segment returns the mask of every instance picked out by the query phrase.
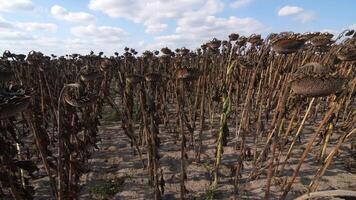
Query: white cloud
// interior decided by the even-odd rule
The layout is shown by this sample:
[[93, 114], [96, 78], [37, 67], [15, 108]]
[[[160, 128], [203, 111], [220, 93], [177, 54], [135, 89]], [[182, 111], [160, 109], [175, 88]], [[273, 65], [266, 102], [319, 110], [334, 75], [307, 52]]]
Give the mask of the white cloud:
[[27, 31], [56, 31], [58, 27], [57, 26], [56, 24], [50, 23], [46, 23], [28, 22], [21, 22], [16, 24], [17, 27], [23, 29]]
[[63, 38], [54, 37], [48, 36], [46, 37], [35, 35], [32, 36], [27, 34], [13, 32], [9, 32], [5, 33], [1, 32], [0, 35], [0, 52], [3, 52], [5, 50], [9, 50], [14, 53], [21, 53], [26, 54], [30, 51], [34, 50], [43, 52], [47, 55], [53, 54], [58, 55], [63, 55], [70, 54], [74, 53], [87, 54], [92, 50], [96, 52], [103, 51], [107, 55], [113, 55], [114, 52], [117, 51], [121, 52], [127, 44], [123, 42], [106, 42], [94, 40], [90, 38], [67, 37]]
[[[119, 27], [111, 26], [101, 26], [96, 24], [95, 16], [85, 12], [75, 12], [57, 5], [51, 6], [51, 13], [54, 18], [72, 22], [85, 22], [85, 24], [78, 24], [69, 28], [71, 35], [54, 36], [43, 31], [54, 31], [58, 29], [57, 25], [49, 23], [29, 22], [19, 22], [7, 21], [0, 17], [0, 50], [9, 49], [15, 52], [27, 53], [31, 50], [42, 51], [47, 54], [52, 53], [62, 55], [76, 52], [77, 53], [85, 54], [90, 52], [90, 50], [99, 51], [103, 51], [111, 56], [114, 51], [121, 52], [126, 45], [135, 48], [141, 52], [147, 49], [156, 49], [166, 46], [173, 48], [185, 46], [189, 48], [196, 48], [215, 37], [225, 40], [230, 33], [235, 32], [242, 34], [260, 33], [265, 30], [265, 26], [257, 20], [252, 18], [224, 17], [217, 17], [217, 14], [224, 10], [224, 3], [220, 0], [110, 0], [91, 0], [89, 6], [90, 9], [102, 12], [112, 17], [117, 17], [126, 19], [136, 23], [141, 23], [145, 28], [145, 33], [156, 34], [168, 29], [168, 26], [173, 20], [177, 27], [171, 27], [173, 32], [165, 35], [155, 35], [153, 43], [142, 38], [135, 40], [129, 37], [129, 33]], [[246, 5], [253, 0], [240, 0], [235, 2], [237, 7]]]
[[34, 6], [31, 0], [0, 0], [0, 11], [8, 12], [17, 11], [30, 11], [34, 9]]
[[221, 10], [223, 7], [223, 3], [218, 0], [147, 0], [91, 0], [89, 4], [89, 8], [96, 11], [100, 11], [106, 14], [111, 17], [118, 18], [123, 18], [132, 21], [136, 23], [142, 23], [145, 25], [147, 33], [156, 33], [164, 30], [167, 28], [167, 24], [164, 23], [165, 20], [173, 19], [175, 20], [181, 18], [185, 13], [190, 12], [200, 12], [204, 9], [206, 13], [214, 13]]
[[14, 22], [8, 21], [5, 19], [1, 17], [0, 18], [0, 28], [10, 30], [15, 30], [34, 31], [56, 31], [58, 27], [57, 26], [56, 24], [51, 23], [47, 23], [29, 22]]
[[145, 32], [148, 33], [156, 33], [161, 32], [167, 29], [168, 27], [168, 25], [167, 24], [153, 23], [149, 22], [145, 22], [144, 24], [146, 27], [146, 28]]
[[82, 26], [72, 27], [71, 29], [71, 33], [75, 36], [81, 38], [93, 39], [97, 41], [110, 42], [118, 42], [123, 41], [127, 36], [129, 34], [122, 29], [118, 27], [105, 26], [101, 26], [89, 25], [87, 26]]
[[260, 33], [264, 29], [264, 25], [260, 22], [252, 18], [236, 18], [238, 17], [221, 18], [213, 16], [204, 17], [198, 16], [192, 16], [188, 15], [178, 21], [178, 25], [176, 29], [176, 33], [174, 34], [155, 37], [156, 44], [147, 47], [149, 48], [159, 48], [164, 46], [168, 46], [174, 48], [179, 47], [198, 48], [202, 44], [210, 40], [214, 37], [222, 39], [227, 38], [228, 35], [233, 32], [243, 34]]
[[283, 16], [294, 15], [299, 14], [304, 11], [304, 9], [296, 6], [286, 6], [282, 7], [280, 10], [279, 8], [278, 14], [279, 16]]
[[[226, 36], [231, 33], [227, 31], [235, 31], [247, 34], [250, 33], [260, 31], [263, 26], [260, 22], [254, 19], [250, 18], [240, 18], [234, 17], [224, 18], [220, 18], [213, 16], [209, 16], [205, 18], [192, 20], [188, 17], [182, 19], [178, 21], [177, 33], [184, 34], [188, 33], [192, 34], [207, 35], [211, 35], [216, 34], [216, 37]], [[196, 26], [199, 21], [200, 25]]]
[[67, 54], [76, 53], [86, 54], [93, 50], [97, 52], [100, 51], [104, 51], [107, 55], [111, 55], [116, 51], [122, 50], [126, 45], [131, 43], [135, 45], [137, 41], [129, 41], [128, 33], [119, 27], [90, 25], [86, 26], [75, 26], [70, 29], [71, 34], [67, 36], [56, 37], [43, 31], [44, 30], [52, 31], [58, 28], [55, 24], [31, 22], [10, 22], [0, 17], [0, 52], [7, 50], [16, 53], [22, 53], [27, 54], [30, 50], [41, 51], [48, 55], [51, 54], [63, 55]]
[[0, 16], [0, 28], [5, 29], [13, 29], [14, 27], [14, 25], [10, 22], [6, 20]]
[[81, 23], [91, 23], [95, 22], [95, 17], [92, 15], [88, 13], [84, 12], [70, 12], [66, 9], [58, 5], [55, 5], [51, 7], [51, 13], [55, 18], [68, 21], [70, 22]]
[[253, 0], [236, 0], [230, 4], [230, 7], [235, 8], [239, 8], [247, 5], [253, 2]]
[[309, 11], [305, 11], [301, 13], [296, 16], [295, 19], [303, 23], [306, 23], [312, 21], [316, 19], [316, 14], [313, 12]]
[[22, 32], [12, 31], [1, 31], [0, 34], [0, 40], [5, 41], [5, 42], [10, 40], [11, 41], [18, 41], [27, 40], [31, 40], [34, 38], [30, 35]]
[[[224, 5], [221, 0], [135, 0], [91, 0], [89, 6], [90, 9], [103, 12], [111, 17], [122, 18], [138, 23], [142, 23], [145, 27], [146, 33], [158, 33], [167, 29], [168, 25], [164, 22], [168, 20], [174, 20], [177, 24], [174, 34], [160, 35], [154, 37], [154, 44], [141, 43], [137, 45], [141, 48], [156, 49], [165, 46], [169, 46], [174, 48], [183, 46], [195, 48], [214, 37], [225, 38], [232, 32], [236, 32], [244, 34], [249, 34], [255, 32], [261, 32], [264, 27], [262, 23], [252, 18], [243, 18], [231, 17], [225, 18], [215, 17], [216, 14], [224, 9]], [[241, 6], [246, 5], [253, 0], [243, 0], [235, 5]]]
[[292, 16], [293, 18], [294, 19], [303, 23], [309, 22], [314, 20], [316, 19], [316, 15], [314, 12], [310, 11], [308, 11], [300, 7], [294, 6], [284, 6], [278, 10], [278, 16]]

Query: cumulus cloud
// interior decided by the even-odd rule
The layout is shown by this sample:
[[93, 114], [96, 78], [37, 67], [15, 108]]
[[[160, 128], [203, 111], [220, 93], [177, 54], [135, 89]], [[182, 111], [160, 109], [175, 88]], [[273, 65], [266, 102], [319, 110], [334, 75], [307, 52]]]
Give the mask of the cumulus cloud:
[[253, 33], [260, 33], [265, 28], [263, 24], [257, 20], [250, 18], [236, 18], [238, 17], [221, 18], [213, 16], [204, 17], [196, 16], [187, 16], [177, 21], [178, 25], [174, 34], [155, 37], [156, 44], [148, 47], [151, 48], [158, 48], [163, 46], [176, 47], [180, 47], [185, 46], [189, 48], [194, 48], [199, 47], [199, 45], [215, 37], [222, 39], [227, 37], [229, 34], [234, 32], [247, 35]]
[[8, 12], [17, 11], [30, 11], [34, 9], [34, 6], [31, 0], [0, 0], [0, 11]]
[[158, 33], [163, 31], [167, 29], [168, 25], [167, 24], [153, 23], [152, 23], [148, 21], [143, 24], [147, 27], [146, 28], [145, 32], [148, 33]]
[[84, 12], [70, 12], [66, 9], [58, 5], [55, 5], [51, 7], [51, 13], [55, 18], [68, 21], [70, 22], [81, 23], [91, 23], [95, 22], [95, 17], [92, 15], [88, 13]]
[[[262, 28], [262, 24], [256, 20], [251, 18], [240, 18], [234, 17], [224, 18], [220, 18], [213, 16], [209, 16], [203, 19], [189, 19], [189, 17], [179, 20], [177, 30], [176, 28], [177, 33], [183, 34], [187, 33], [191, 34], [204, 35], [209, 35], [216, 34], [218, 38], [218, 36], [226, 36], [228, 33], [228, 31], [235, 31], [247, 34], [254, 32], [258, 32]], [[198, 22], [201, 25], [196, 26]]]
[[6, 20], [0, 16], [0, 28], [5, 29], [10, 29], [14, 28], [14, 25], [10, 22]]
[[[168, 20], [174, 20], [177, 25], [173, 34], [154, 36], [154, 44], [141, 43], [139, 46], [142, 48], [148, 48], [150, 49], [159, 48], [163, 46], [178, 47], [186, 46], [187, 47], [196, 47], [202, 43], [215, 37], [226, 38], [232, 32], [238, 32], [244, 34], [249, 34], [253, 32], [261, 32], [264, 27], [258, 20], [251, 18], [238, 18], [233, 16], [226, 18], [216, 17], [216, 14], [220, 12], [224, 9], [224, 3], [220, 0], [168, 0], [164, 1], [160, 0], [91, 0], [89, 4], [89, 8], [96, 11], [100, 11], [111, 17], [118, 18], [123, 18], [138, 23], [142, 23], [145, 27], [145, 33], [158, 33], [165, 30], [169, 27], [165, 22]], [[237, 0], [229, 6], [240, 7], [249, 4], [253, 0]]]
[[5, 29], [10, 29], [28, 31], [56, 31], [58, 27], [57, 26], [56, 24], [51, 23], [47, 23], [29, 22], [14, 22], [8, 21], [5, 19], [1, 17], [0, 18], [0, 28]]
[[[51, 15], [55, 18], [71, 22], [80, 23], [84, 23], [69, 28], [70, 35], [57, 37], [45, 33], [41, 30], [54, 31], [58, 29], [57, 25], [50, 23], [26, 22], [16, 22], [8, 21], [0, 17], [0, 29], [6, 31], [0, 31], [0, 45], [1, 49], [8, 48], [18, 52], [26, 53], [31, 50], [45, 51], [45, 53], [66, 54], [75, 52], [85, 54], [91, 50], [102, 51], [109, 54], [122, 50], [124, 46], [128, 45], [140, 51], [147, 49], [156, 49], [165, 46], [169, 46], [173, 48], [185, 46], [189, 48], [195, 48], [214, 37], [221, 39], [227, 38], [230, 33], [235, 32], [242, 34], [248, 34], [261, 32], [265, 27], [261, 22], [253, 18], [223, 17], [217, 17], [217, 14], [224, 10], [224, 3], [220, 0], [107, 0], [91, 0], [89, 6], [91, 10], [100, 11], [111, 17], [118, 18], [122, 18], [137, 23], [141, 23], [145, 28], [145, 32], [151, 34], [157, 34], [168, 29], [168, 22], [174, 21], [176, 25], [175, 29], [172, 29], [173, 33], [162, 35], [155, 35], [153, 43], [143, 40], [133, 40], [126, 31], [119, 27], [113, 26], [101, 26], [97, 24], [94, 16], [85, 12], [76, 12], [57, 5], [51, 7]], [[230, 6], [237, 8], [246, 5], [254, 0], [235, 0]]]
[[292, 16], [293, 18], [294, 19], [303, 23], [309, 22], [314, 20], [316, 17], [315, 13], [311, 11], [308, 11], [300, 7], [296, 6], [284, 6], [278, 10], [278, 16]]
[[316, 19], [316, 14], [314, 12], [308, 11], [304, 11], [306, 12], [303, 12], [295, 17], [295, 19], [303, 23], [306, 23], [312, 21]]
[[115, 51], [119, 51], [129, 43], [128, 33], [119, 27], [111, 26], [96, 26], [98, 25], [76, 26], [70, 28], [70, 35], [58, 37], [48, 34], [43, 30], [52, 31], [57, 30], [57, 25], [49, 23], [27, 22], [18, 22], [8, 21], [0, 16], [0, 52], [6, 50], [10, 50], [15, 53], [27, 53], [32, 50], [41, 51], [47, 54], [53, 53], [58, 55], [62, 55], [70, 53], [75, 53], [88, 54], [91, 50], [98, 51], [103, 51], [109, 55], [112, 55]]
[[114, 52], [122, 50], [127, 45], [123, 42], [113, 42], [109, 43], [109, 41], [105, 42], [89, 38], [67, 37], [62, 38], [50, 36], [45, 37], [37, 35], [30, 35], [22, 33], [17, 32], [9, 32], [5, 33], [1, 32], [0, 35], [0, 52], [3, 52], [5, 50], [9, 50], [14, 53], [21, 53], [26, 54], [30, 51], [34, 50], [36, 51], [40, 51], [48, 55], [50, 54], [61, 55], [76, 53], [84, 54], [88, 54], [92, 50], [96, 52], [103, 51], [107, 55], [113, 55]]
[[5, 42], [8, 41], [17, 41], [28, 40], [32, 40], [33, 38], [34, 37], [30, 35], [22, 32], [12, 31], [1, 31], [0, 34], [0, 40], [5, 41]]
[[239, 8], [247, 5], [253, 2], [253, 0], [235, 0], [234, 2], [230, 3], [230, 7], [235, 8]]
[[87, 25], [89, 26], [82, 26], [72, 27], [71, 29], [71, 33], [75, 36], [79, 38], [82, 38], [93, 39], [97, 41], [110, 42], [119, 42], [124, 40], [128, 35], [129, 34], [119, 27], [105, 26]]
[[280, 10], [279, 8], [278, 14], [279, 16], [283, 16], [294, 15], [298, 14], [304, 11], [304, 9], [296, 6], [286, 6], [282, 7]]
[[111, 17], [118, 18], [123, 18], [138, 23], [142, 23], [145, 25], [147, 33], [155, 33], [163, 31], [168, 27], [164, 22], [164, 20], [171, 19], [175, 20], [181, 18], [185, 13], [194, 11], [199, 12], [204, 9], [208, 13], [214, 13], [223, 8], [223, 3], [218, 0], [164, 0], [166, 1], [158, 0], [91, 0], [89, 4], [89, 8], [96, 11], [100, 11], [106, 14]]
[[17, 23], [16, 26], [17, 27], [21, 29], [23, 29], [27, 31], [56, 31], [58, 27], [57, 26], [56, 24], [50, 23], [46, 23], [28, 22], [20, 22], [22, 23]]

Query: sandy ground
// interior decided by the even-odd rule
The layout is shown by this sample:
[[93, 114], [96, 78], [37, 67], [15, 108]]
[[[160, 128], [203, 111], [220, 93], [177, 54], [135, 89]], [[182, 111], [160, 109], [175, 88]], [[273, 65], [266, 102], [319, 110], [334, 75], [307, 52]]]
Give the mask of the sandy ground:
[[[147, 176], [147, 170], [142, 169], [142, 165], [138, 156], [134, 154], [128, 139], [124, 134], [118, 123], [108, 122], [100, 127], [100, 136], [102, 140], [99, 144], [100, 149], [94, 153], [88, 164], [91, 170], [81, 178], [83, 187], [80, 199], [94, 199], [89, 191], [94, 187], [103, 182], [117, 178], [127, 177], [122, 185], [119, 192], [110, 198], [113, 199], [153, 199], [153, 193], [151, 188], [148, 184]], [[203, 133], [204, 143], [203, 141], [204, 150], [202, 156], [202, 163], [196, 163], [194, 157], [195, 154], [193, 149], [189, 150], [188, 155], [187, 180], [186, 187], [189, 191], [188, 195], [189, 199], [205, 199], [211, 179], [207, 169], [213, 166], [214, 160], [215, 144], [213, 133], [206, 129]], [[176, 142], [176, 133], [160, 132], [161, 144], [159, 151], [161, 158], [159, 162], [164, 174], [165, 186], [165, 191], [163, 199], [179, 199], [179, 193], [180, 147], [180, 142]], [[356, 178], [355, 169], [349, 169], [347, 165], [350, 160], [350, 144], [343, 145], [338, 155], [323, 177], [321, 178], [318, 190], [329, 190], [333, 189], [356, 190]], [[236, 163], [238, 155], [236, 150], [234, 150], [232, 142], [229, 142], [228, 146], [224, 148], [222, 164], [220, 171], [222, 177], [214, 199], [233, 199], [233, 181], [231, 177], [231, 169]], [[251, 161], [246, 161], [243, 172], [242, 182], [238, 199], [263, 199], [264, 195], [266, 179], [266, 174], [261, 174], [256, 180], [247, 182], [247, 177], [252, 169], [252, 165]], [[304, 193], [307, 187], [317, 170], [319, 166], [314, 157], [319, 149], [319, 147], [315, 147], [314, 153], [310, 153], [302, 167], [301, 172], [287, 198], [292, 199]], [[284, 175], [291, 175], [302, 152], [308, 137], [313, 130], [308, 122], [303, 132], [302, 143], [298, 143], [293, 152], [293, 155], [286, 167]], [[271, 190], [271, 199], [277, 199], [281, 192], [279, 183], [283, 179], [277, 178], [273, 180]], [[338, 134], [334, 134], [330, 144], [335, 144]], [[230, 140], [234, 135], [234, 129], [231, 129]], [[247, 141], [253, 139], [248, 137]]]

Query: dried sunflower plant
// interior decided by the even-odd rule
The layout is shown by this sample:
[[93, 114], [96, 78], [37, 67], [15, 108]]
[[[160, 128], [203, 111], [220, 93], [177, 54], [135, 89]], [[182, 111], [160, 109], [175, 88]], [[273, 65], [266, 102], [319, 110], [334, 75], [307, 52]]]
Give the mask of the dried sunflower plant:
[[[94, 152], [100, 150], [101, 131], [106, 127], [104, 114], [108, 109], [116, 114], [113, 123], [119, 125], [116, 134], [123, 134], [129, 142], [132, 155], [139, 161], [143, 176], [152, 190], [148, 199], [165, 199], [174, 197], [182, 199], [217, 198], [219, 190], [223, 198], [241, 199], [252, 196], [248, 190], [250, 185], [257, 182], [263, 187], [260, 198], [269, 199], [291, 199], [301, 194], [300, 199], [327, 196], [331, 191], [318, 191], [323, 177], [335, 159], [341, 160], [340, 154], [349, 154], [350, 162], [347, 166], [353, 171], [356, 165], [355, 112], [356, 79], [355, 75], [356, 51], [356, 31], [346, 30], [337, 36], [319, 32], [297, 33], [290, 32], [272, 33], [265, 38], [257, 34], [245, 36], [232, 32], [225, 41], [214, 38], [195, 50], [184, 48], [172, 49], [165, 47], [158, 51], [145, 51], [140, 55], [135, 49], [125, 48], [121, 56], [118, 52], [108, 58], [103, 53], [83, 55], [47, 56], [39, 52], [32, 51], [25, 55], [5, 51], [0, 59], [0, 199], [34, 199], [39, 195], [34, 186], [40, 174], [45, 174], [48, 191], [47, 199], [79, 199], [82, 189], [81, 177], [90, 172], [91, 168], [88, 164]], [[296, 193], [294, 186], [298, 183], [302, 183], [304, 167], [313, 161], [312, 176], [305, 185], [307, 189]], [[167, 155], [176, 150], [177, 156], [176, 166], [167, 167]], [[209, 182], [201, 191], [196, 191], [196, 187], [191, 187], [197, 179]], [[337, 196], [356, 196], [351, 191], [337, 190]], [[204, 177], [197, 175], [204, 172]]]

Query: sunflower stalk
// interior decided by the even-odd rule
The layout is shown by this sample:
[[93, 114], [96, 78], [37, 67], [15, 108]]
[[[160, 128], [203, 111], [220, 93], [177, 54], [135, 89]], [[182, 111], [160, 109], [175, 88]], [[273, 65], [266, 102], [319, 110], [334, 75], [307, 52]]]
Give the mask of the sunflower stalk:
[[228, 90], [223, 95], [223, 106], [222, 111], [223, 111], [220, 115], [220, 126], [218, 136], [217, 136], [215, 160], [214, 171], [214, 179], [212, 185], [213, 188], [216, 188], [219, 180], [219, 169], [221, 162], [221, 158], [223, 151], [223, 144], [226, 143], [226, 139], [228, 132], [227, 118], [228, 118], [232, 110], [231, 95], [233, 85], [232, 82], [232, 74], [234, 70], [236, 65], [236, 61], [231, 62], [231, 58], [233, 53], [233, 51], [231, 51], [227, 68], [225, 81], [223, 87], [224, 88]]

